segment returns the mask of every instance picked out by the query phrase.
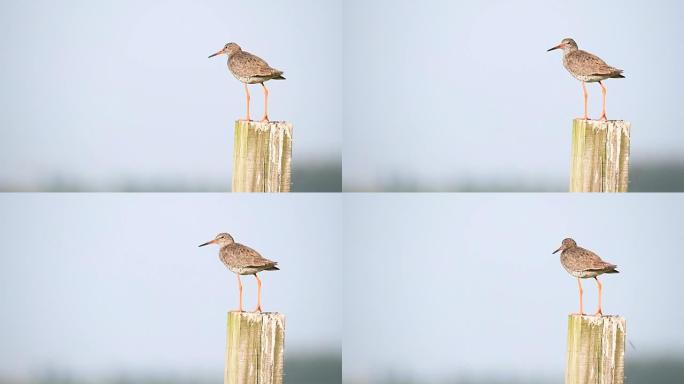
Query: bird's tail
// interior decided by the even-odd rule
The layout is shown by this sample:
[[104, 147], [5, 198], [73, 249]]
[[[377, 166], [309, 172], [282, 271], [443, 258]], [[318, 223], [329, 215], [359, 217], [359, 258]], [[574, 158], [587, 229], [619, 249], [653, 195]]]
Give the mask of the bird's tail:
[[623, 72], [623, 70], [615, 70], [617, 71], [613, 74], [612, 78], [624, 78], [626, 77], [622, 74]]
[[616, 269], [617, 267], [617, 265], [614, 265], [610, 267], [613, 268], [605, 272], [606, 273], [618, 273], [620, 272]]
[[271, 271], [278, 270], [280, 269], [276, 266], [273, 266], [267, 269], [265, 270]]
[[283, 80], [287, 79], [283, 76], [283, 71], [278, 71], [274, 74], [277, 75], [271, 79], [278, 80]]

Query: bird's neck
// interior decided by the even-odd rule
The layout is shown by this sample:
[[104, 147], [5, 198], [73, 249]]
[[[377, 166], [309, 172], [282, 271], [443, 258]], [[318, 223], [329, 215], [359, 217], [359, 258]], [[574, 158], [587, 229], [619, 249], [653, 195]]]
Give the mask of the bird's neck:
[[566, 55], [573, 52], [577, 51], [579, 49], [576, 47], [564, 47], [563, 49], [564, 55]]

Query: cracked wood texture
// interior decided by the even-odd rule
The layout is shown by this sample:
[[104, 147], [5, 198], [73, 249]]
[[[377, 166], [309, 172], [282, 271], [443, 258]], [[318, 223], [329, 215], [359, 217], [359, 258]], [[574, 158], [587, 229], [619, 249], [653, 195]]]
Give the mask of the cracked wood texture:
[[292, 124], [285, 122], [272, 122], [236, 121], [235, 126], [234, 141], [232, 187], [232, 192], [290, 192], [291, 183]]
[[624, 352], [626, 329], [626, 323], [624, 318], [617, 316], [590, 316], [570, 315], [568, 319], [567, 349], [566, 360], [565, 384], [624, 384]]
[[570, 187], [570, 192], [628, 192], [628, 177], [631, 123], [620, 120], [612, 120], [606, 121], [594, 120], [574, 119], [572, 133], [572, 157]]
[[285, 320], [283, 314], [273, 313], [228, 312], [226, 359], [224, 377], [224, 384], [283, 384], [284, 326]]

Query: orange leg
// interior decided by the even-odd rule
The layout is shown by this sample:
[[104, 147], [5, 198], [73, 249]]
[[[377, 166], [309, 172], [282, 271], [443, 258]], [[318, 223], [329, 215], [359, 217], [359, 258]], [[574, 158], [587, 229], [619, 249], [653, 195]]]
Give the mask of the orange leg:
[[594, 277], [597, 283], [598, 287], [598, 310], [595, 315], [596, 316], [602, 316], [602, 285], [598, 279], [597, 277]]
[[589, 119], [588, 114], [587, 101], [588, 103], [588, 95], [586, 87], [586, 84], [583, 80], [582, 84], [583, 88], [584, 104], [584, 115], [583, 119], [586, 120], [588, 120]]
[[583, 293], [581, 281], [579, 277], [577, 279], [579, 290], [579, 315], [584, 315], [583, 308]]
[[244, 84], [244, 87], [246, 95], [247, 110], [246, 115], [246, 121], [250, 121], [251, 120], [250, 117], [250, 95], [247, 84]]
[[606, 93], [607, 89], [606, 88], [600, 80], [599, 83], [602, 89], [602, 113], [600, 119], [603, 120], [607, 120], [606, 113]]
[[243, 288], [239, 274], [236, 274], [238, 283], [239, 291], [239, 311], [242, 312], [243, 312]]
[[257, 281], [258, 291], [258, 297], [257, 306], [255, 310], [255, 312], [261, 312], [261, 282], [256, 273], [254, 275]]
[[264, 102], [265, 108], [264, 115], [261, 121], [263, 122], [267, 122], [269, 121], [268, 114], [268, 98], [269, 92], [267, 88], [264, 84], [265, 83], [261, 83], [262, 86], [264, 91], [265, 103]]

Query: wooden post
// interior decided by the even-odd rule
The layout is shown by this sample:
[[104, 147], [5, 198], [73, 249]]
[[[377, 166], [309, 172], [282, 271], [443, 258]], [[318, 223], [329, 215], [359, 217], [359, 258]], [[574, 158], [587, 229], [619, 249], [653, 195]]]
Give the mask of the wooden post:
[[570, 315], [568, 319], [567, 352], [566, 361], [565, 384], [624, 384], [624, 353], [626, 324], [624, 318], [617, 316], [590, 316]]
[[284, 315], [277, 313], [228, 312], [226, 357], [224, 377], [224, 384], [283, 384], [284, 325]]
[[595, 120], [574, 119], [572, 133], [572, 157], [570, 187], [570, 192], [627, 192], [630, 144], [631, 123], [621, 120], [611, 120], [607, 121]]
[[232, 192], [290, 192], [291, 180], [292, 124], [285, 122], [272, 122], [236, 121], [235, 126], [233, 162], [232, 187]]

